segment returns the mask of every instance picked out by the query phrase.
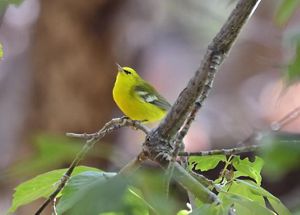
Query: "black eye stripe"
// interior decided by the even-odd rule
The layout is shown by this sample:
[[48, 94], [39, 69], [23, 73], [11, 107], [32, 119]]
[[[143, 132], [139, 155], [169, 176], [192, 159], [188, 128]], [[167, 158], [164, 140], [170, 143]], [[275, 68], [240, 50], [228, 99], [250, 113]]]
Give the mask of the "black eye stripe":
[[122, 70], [128, 75], [132, 73], [131, 72], [125, 69]]

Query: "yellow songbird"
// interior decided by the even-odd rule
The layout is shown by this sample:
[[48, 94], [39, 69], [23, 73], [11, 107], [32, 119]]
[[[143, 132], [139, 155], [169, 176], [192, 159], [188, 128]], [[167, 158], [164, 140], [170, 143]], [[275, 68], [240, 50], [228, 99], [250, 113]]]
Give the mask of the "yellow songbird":
[[117, 64], [118, 68], [118, 72], [113, 90], [113, 96], [114, 100], [123, 113], [128, 117], [133, 120], [138, 120], [148, 122], [152, 122], [160, 120], [166, 115], [166, 113], [171, 106], [166, 99], [161, 96], [151, 85], [141, 78], [135, 70], [129, 67], [122, 67]]

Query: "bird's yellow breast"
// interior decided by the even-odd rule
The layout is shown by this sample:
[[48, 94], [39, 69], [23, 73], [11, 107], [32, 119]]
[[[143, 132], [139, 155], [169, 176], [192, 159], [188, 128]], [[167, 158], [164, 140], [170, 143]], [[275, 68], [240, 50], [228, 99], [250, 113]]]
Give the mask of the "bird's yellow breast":
[[131, 119], [134, 120], [138, 120], [152, 122], [157, 121], [161, 119], [165, 116], [166, 112], [158, 107], [150, 103], [148, 103], [139, 98], [134, 91], [135, 82], [134, 84], [131, 80], [126, 79], [126, 77], [122, 77], [122, 74], [118, 74], [115, 83], [113, 90], [113, 97], [116, 103], [123, 113]]

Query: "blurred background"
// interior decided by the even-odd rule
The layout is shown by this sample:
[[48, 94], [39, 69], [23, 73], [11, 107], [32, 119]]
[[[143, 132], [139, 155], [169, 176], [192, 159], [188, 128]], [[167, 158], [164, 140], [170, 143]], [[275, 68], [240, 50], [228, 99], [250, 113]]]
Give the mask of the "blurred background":
[[[143, 78], [151, 82], [172, 104], [199, 66], [203, 55], [210, 41], [220, 28], [235, 5], [235, 1], [207, 0], [198, 1], [194, 0], [152, 0], [148, 1], [134, 0], [76, 0], [24, 0], [16, 5], [7, 5], [4, 0], [0, 5], [0, 41], [3, 46], [4, 56], [0, 63], [0, 215], [10, 207], [13, 189], [17, 184], [36, 175], [53, 169], [66, 167], [82, 146], [81, 142], [63, 137], [66, 132], [95, 132], [108, 120], [122, 115], [112, 99], [112, 89], [117, 69], [115, 63], [135, 68]], [[185, 140], [187, 152], [235, 146], [254, 132], [267, 130], [271, 122], [278, 120], [294, 109], [300, 106], [300, 86], [296, 84], [287, 87], [283, 80], [290, 65], [295, 59], [296, 46], [293, 39], [300, 31], [300, 11], [296, 10], [287, 22], [276, 16], [283, 0], [264, 0], [242, 32], [239, 38], [218, 73], [212, 91]], [[127, 129], [123, 129], [101, 141], [82, 163], [115, 172], [139, 152], [144, 137], [141, 133]], [[277, 196], [291, 209], [299, 208], [300, 188], [299, 158], [297, 164], [281, 173], [276, 167], [265, 173], [264, 187]], [[295, 135], [300, 132], [300, 119], [296, 119], [281, 130]], [[20, 208], [16, 214], [29, 214], [37, 205], [33, 205]]]

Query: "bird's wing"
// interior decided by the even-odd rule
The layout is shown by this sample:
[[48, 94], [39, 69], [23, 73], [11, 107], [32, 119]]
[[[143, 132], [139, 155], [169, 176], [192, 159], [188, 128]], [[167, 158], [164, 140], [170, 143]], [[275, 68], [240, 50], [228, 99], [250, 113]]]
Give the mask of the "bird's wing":
[[171, 105], [167, 102], [167, 100], [160, 95], [152, 86], [145, 82], [144, 82], [140, 85], [135, 86], [134, 90], [135, 96], [136, 94], [138, 98], [144, 102], [146, 102], [154, 105], [160, 108], [161, 109], [166, 110], [170, 109]]

